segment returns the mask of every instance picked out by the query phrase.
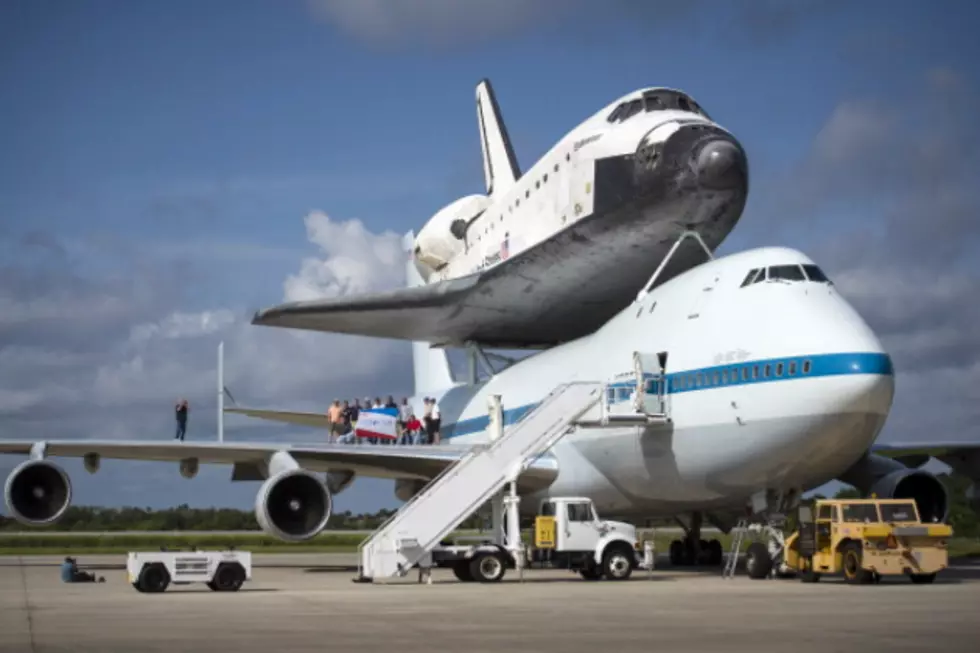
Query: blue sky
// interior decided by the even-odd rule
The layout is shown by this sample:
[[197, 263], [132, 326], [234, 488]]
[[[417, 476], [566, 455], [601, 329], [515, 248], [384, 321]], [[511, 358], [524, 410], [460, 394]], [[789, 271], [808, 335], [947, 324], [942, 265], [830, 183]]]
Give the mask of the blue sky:
[[[579, 121], [630, 89], [659, 84], [685, 89], [742, 141], [750, 157], [752, 191], [745, 215], [722, 251], [769, 244], [800, 246], [830, 270], [894, 352], [900, 374], [897, 408], [883, 438], [908, 439], [929, 432], [968, 437], [977, 417], [978, 337], [972, 332], [978, 310], [957, 300], [976, 287], [977, 103], [977, 9], [968, 2], [690, 2], [683, 9], [664, 2], [553, 0], [454, 3], [449, 0], [419, 0], [408, 10], [382, 0], [333, 1], [11, 2], [0, 5], [0, 269], [0, 429], [5, 437], [168, 437], [173, 398], [189, 394], [196, 426], [208, 434], [213, 347], [221, 337], [228, 342], [229, 383], [239, 400], [316, 409], [333, 397], [408, 391], [408, 352], [398, 344], [319, 335], [271, 333], [246, 325], [251, 310], [290, 298], [387, 287], [398, 283], [400, 270], [384, 257], [403, 233], [460, 195], [483, 190], [473, 92], [480, 78], [491, 78], [521, 164], [527, 167]], [[114, 463], [92, 478], [76, 474], [79, 503], [249, 505], [256, 488], [225, 483], [227, 470], [212, 470], [191, 483], [180, 480], [172, 466]], [[338, 498], [338, 509], [371, 509], [394, 502], [389, 483], [363, 482]], [[229, 419], [235, 437], [320, 438], [317, 432], [283, 433]], [[941, 418], [923, 416], [911, 404], [926, 395], [942, 402]]]

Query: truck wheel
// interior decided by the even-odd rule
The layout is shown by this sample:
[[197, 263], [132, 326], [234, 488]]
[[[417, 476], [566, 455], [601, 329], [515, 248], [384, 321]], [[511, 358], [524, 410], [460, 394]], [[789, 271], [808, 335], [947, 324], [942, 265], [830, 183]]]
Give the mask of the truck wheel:
[[746, 568], [748, 575], [752, 579], [763, 579], [767, 577], [772, 570], [773, 562], [766, 545], [761, 542], [753, 542], [748, 548], [746, 554]]
[[503, 577], [505, 573], [505, 568], [503, 560], [499, 555], [492, 553], [481, 553], [474, 556], [470, 563], [470, 574], [476, 582], [487, 583], [499, 582]]
[[603, 572], [601, 568], [594, 561], [591, 557], [586, 563], [586, 566], [579, 570], [579, 573], [582, 578], [586, 580], [601, 580]]
[[457, 579], [462, 582], [473, 582], [474, 580], [470, 570], [470, 560], [460, 560], [452, 565], [453, 572]]
[[229, 563], [225, 562], [218, 565], [214, 576], [209, 586], [213, 584], [213, 590], [218, 591], [239, 591], [246, 578], [245, 569], [238, 563]]
[[935, 580], [937, 573], [932, 573], [930, 574], [910, 574], [910, 578], [913, 584], [931, 584]]
[[862, 567], [862, 551], [861, 546], [857, 543], [852, 542], [846, 545], [843, 550], [843, 569], [846, 582], [850, 584], [869, 584], [873, 579], [873, 573]]
[[604, 552], [602, 562], [602, 575], [609, 580], [626, 580], [630, 578], [632, 571], [633, 563], [633, 551], [622, 545], [612, 545]]
[[170, 576], [165, 566], [161, 563], [151, 563], [145, 565], [141, 570], [137, 582], [142, 592], [147, 593], [159, 593], [165, 591], [170, 582]]

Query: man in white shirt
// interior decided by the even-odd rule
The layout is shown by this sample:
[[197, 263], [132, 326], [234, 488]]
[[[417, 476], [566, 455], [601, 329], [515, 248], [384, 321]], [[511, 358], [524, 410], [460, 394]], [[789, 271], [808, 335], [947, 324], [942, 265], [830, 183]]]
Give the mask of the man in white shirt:
[[430, 423], [432, 432], [429, 435], [430, 442], [433, 444], [438, 444], [440, 440], [441, 414], [439, 406], [435, 398], [431, 397], [429, 399], [431, 408], [430, 415]]
[[410, 419], [413, 413], [411, 406], [409, 405], [407, 397], [403, 397], [402, 403], [398, 408], [399, 413], [397, 425], [399, 430], [399, 439], [402, 444], [408, 444], [408, 439], [406, 431], [406, 425]]

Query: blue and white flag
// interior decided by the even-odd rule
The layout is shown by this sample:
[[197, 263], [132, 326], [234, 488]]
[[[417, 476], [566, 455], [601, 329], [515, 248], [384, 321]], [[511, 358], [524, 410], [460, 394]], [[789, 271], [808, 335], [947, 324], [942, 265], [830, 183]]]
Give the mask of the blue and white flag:
[[397, 435], [396, 425], [398, 417], [398, 408], [372, 408], [360, 410], [355, 431], [355, 436], [362, 437], [396, 439]]

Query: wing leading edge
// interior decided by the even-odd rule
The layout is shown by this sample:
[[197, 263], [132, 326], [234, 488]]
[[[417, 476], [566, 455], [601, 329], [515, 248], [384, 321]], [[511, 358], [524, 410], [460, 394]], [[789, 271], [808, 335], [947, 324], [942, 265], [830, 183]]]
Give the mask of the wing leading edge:
[[[63, 440], [46, 442], [20, 441], [0, 441], [0, 454], [30, 454], [39, 444], [45, 456], [77, 458], [93, 455], [108, 459], [144, 461], [175, 462], [195, 458], [199, 464], [230, 464], [262, 469], [271, 456], [279, 452], [287, 452], [301, 466], [312, 471], [323, 472], [343, 471], [374, 478], [431, 480], [471, 450], [472, 446], [448, 445], [406, 445], [388, 446], [353, 444], [293, 445], [281, 443], [215, 442], [210, 443], [97, 440]], [[551, 456], [541, 456], [522, 476], [520, 483], [529, 489], [542, 487], [551, 483], [557, 475], [557, 464]]]

